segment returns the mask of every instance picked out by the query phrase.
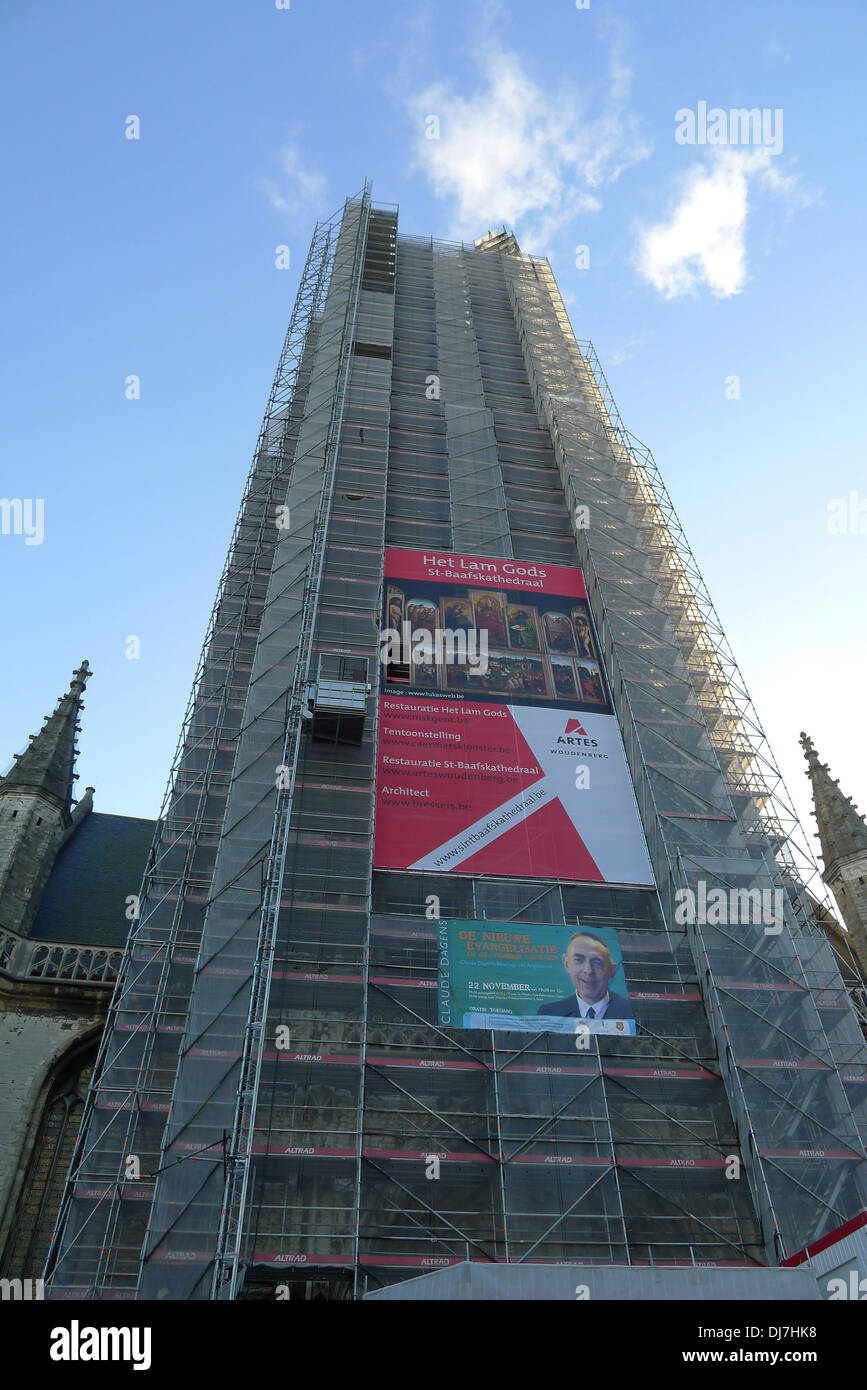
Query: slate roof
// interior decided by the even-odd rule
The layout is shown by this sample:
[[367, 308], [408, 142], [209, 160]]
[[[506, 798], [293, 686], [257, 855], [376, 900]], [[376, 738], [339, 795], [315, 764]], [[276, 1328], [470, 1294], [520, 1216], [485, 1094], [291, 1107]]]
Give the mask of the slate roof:
[[139, 892], [156, 822], [146, 819], [91, 812], [60, 851], [45, 889], [30, 938], [84, 944], [123, 946], [130, 924], [124, 916], [126, 897]]

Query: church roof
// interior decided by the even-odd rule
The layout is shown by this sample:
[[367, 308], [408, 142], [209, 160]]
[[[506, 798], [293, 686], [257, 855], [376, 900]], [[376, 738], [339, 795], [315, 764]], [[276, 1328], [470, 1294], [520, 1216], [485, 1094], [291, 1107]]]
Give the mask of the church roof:
[[818, 831], [825, 870], [836, 861], [867, 851], [867, 824], [850, 798], [845, 796], [840, 788], [838, 779], [832, 779], [827, 764], [822, 764], [810, 738], [802, 731], [800, 739], [808, 764], [808, 775], [811, 780]]
[[34, 924], [29, 934], [32, 939], [87, 945], [123, 946], [132, 923], [125, 918], [126, 898], [139, 893], [156, 822], [146, 819], [90, 812], [60, 850], [44, 892]]
[[30, 745], [16, 757], [8, 773], [0, 781], [0, 792], [14, 788], [39, 791], [51, 798], [68, 814], [72, 798], [75, 760], [77, 749], [75, 739], [86, 681], [91, 673], [86, 659], [75, 672], [69, 689], [59, 700], [55, 709], [46, 719], [40, 731], [31, 737]]

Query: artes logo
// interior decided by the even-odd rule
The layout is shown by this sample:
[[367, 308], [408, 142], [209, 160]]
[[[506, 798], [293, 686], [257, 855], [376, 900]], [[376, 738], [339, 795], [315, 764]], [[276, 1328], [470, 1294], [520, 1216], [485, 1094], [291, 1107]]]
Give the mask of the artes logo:
[[576, 733], [586, 737], [586, 731], [579, 720], [575, 718], [567, 719], [565, 730], [565, 734], [569, 734]]
[[586, 730], [578, 718], [573, 717], [567, 719], [564, 733], [557, 736], [556, 743], [578, 749], [594, 748], [598, 747], [598, 739], [589, 737]]

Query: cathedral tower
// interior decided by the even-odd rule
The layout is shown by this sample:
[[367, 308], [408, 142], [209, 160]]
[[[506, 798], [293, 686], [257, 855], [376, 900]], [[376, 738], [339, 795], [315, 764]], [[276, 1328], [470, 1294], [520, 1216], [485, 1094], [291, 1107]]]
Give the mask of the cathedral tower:
[[94, 812], [92, 786], [75, 803], [73, 797], [78, 720], [89, 669], [86, 660], [75, 672], [69, 689], [0, 782], [0, 1055], [5, 1063], [0, 1070], [0, 1278], [38, 1278], [43, 1268], [105, 1015], [119, 967], [128, 925], [123, 905], [138, 890], [154, 829], [153, 821]]
[[374, 203], [368, 185], [314, 231], [193, 688], [46, 1268], [47, 1296], [171, 1300], [354, 1297], [450, 1264], [613, 1266], [626, 1299], [636, 1265], [773, 1266], [858, 1215], [867, 1200], [863, 1033], [809, 895], [819, 876], [654, 458], [623, 426], [592, 345], [575, 337], [548, 261], [525, 255], [505, 229], [459, 245], [400, 231], [398, 208]]
[[74, 674], [69, 688], [37, 734], [33, 735], [27, 748], [17, 755], [7, 775], [0, 779], [0, 926], [25, 936], [34, 922], [42, 894], [58, 852], [71, 830], [89, 809], [92, 787], [73, 812], [72, 801], [78, 722], [86, 681], [91, 674], [86, 659]]
[[803, 731], [800, 738], [808, 764], [808, 775], [811, 781], [818, 832], [824, 866], [823, 878], [837, 901], [863, 974], [867, 975], [867, 824], [849, 797], [845, 796], [840, 788], [838, 779], [832, 779], [827, 764], [821, 764], [811, 739]]

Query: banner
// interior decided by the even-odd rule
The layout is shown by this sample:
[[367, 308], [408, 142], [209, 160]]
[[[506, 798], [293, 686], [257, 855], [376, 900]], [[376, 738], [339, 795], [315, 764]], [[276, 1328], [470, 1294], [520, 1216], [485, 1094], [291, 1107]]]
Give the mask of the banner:
[[654, 881], [618, 727], [612, 708], [580, 569], [446, 553], [386, 549], [378, 744], [378, 773], [374, 863], [377, 868], [566, 879], [573, 881], [652, 885]]
[[609, 928], [588, 929], [525, 923], [441, 919], [438, 923], [439, 967], [439, 1021], [442, 1026], [513, 1031], [587, 1033], [633, 1036], [637, 1030], [625, 980], [617, 931]]

